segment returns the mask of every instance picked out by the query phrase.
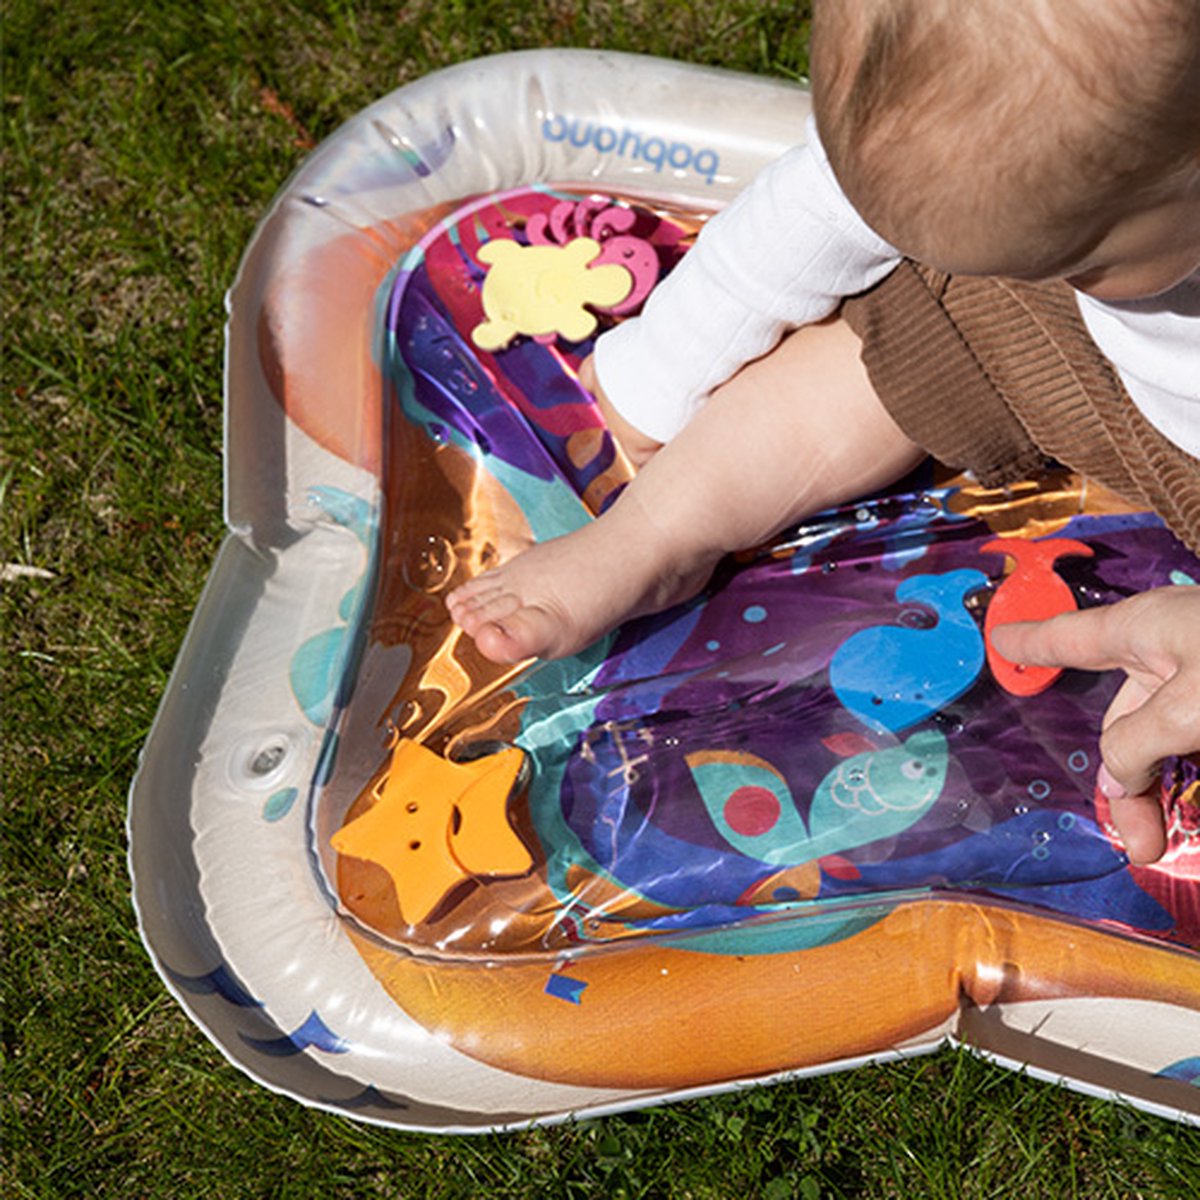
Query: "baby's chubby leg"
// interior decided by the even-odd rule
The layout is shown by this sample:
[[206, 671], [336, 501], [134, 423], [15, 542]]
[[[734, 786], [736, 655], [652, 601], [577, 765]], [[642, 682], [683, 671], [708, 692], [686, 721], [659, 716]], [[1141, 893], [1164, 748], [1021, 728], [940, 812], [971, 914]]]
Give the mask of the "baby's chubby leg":
[[804, 515], [871, 491], [903, 475], [922, 456], [881, 406], [859, 360], [860, 340], [842, 320], [836, 318], [795, 332], [720, 388], [679, 435], [651, 458], [606, 513], [575, 533], [534, 546], [507, 563], [454, 590], [446, 600], [451, 615], [489, 659], [499, 662], [570, 656], [626, 619], [670, 606], [698, 592], [723, 554], [758, 544]]

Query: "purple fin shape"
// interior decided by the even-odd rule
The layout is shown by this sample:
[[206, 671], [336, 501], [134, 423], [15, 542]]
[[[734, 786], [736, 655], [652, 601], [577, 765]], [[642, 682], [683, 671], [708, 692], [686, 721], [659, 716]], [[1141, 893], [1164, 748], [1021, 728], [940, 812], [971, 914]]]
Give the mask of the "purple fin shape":
[[1193, 1056], [1178, 1061], [1168, 1066], [1156, 1073], [1156, 1077], [1172, 1079], [1200, 1087], [1200, 1056]]
[[334, 1034], [314, 1010], [298, 1028], [290, 1034], [274, 1039], [259, 1039], [241, 1035], [243, 1042], [262, 1053], [277, 1057], [285, 1057], [300, 1053], [311, 1048], [334, 1054], [346, 1053], [350, 1048], [350, 1043]]
[[188, 976], [167, 968], [168, 973], [173, 981], [190, 994], [203, 995], [215, 994], [230, 1003], [240, 1007], [249, 1007], [262, 1008], [262, 1003], [251, 996], [234, 977], [225, 964], [223, 964], [206, 974], [198, 976]]
[[581, 994], [588, 985], [586, 981], [574, 979], [561, 974], [551, 974], [544, 989], [546, 994], [576, 1005], [581, 1004]]

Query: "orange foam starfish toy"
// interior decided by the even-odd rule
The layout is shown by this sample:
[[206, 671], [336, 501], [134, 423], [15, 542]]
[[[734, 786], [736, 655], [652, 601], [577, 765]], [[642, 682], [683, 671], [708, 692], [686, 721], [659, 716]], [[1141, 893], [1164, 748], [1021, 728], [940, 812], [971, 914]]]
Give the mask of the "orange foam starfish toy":
[[524, 875], [533, 865], [533, 858], [508, 821], [507, 805], [525, 756], [516, 746], [470, 762], [451, 762], [412, 740], [401, 740], [394, 749], [387, 773], [374, 789], [375, 803], [366, 812], [344, 825], [331, 839], [331, 845], [340, 854], [375, 863], [387, 871], [393, 883], [402, 918], [411, 925], [423, 921], [455, 886], [470, 878]]

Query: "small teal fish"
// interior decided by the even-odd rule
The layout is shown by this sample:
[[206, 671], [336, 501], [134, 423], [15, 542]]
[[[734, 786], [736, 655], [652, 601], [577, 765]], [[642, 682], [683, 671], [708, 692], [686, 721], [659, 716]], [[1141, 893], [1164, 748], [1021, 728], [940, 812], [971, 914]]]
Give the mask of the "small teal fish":
[[815, 793], [806, 825], [784, 778], [769, 763], [745, 752], [704, 751], [688, 755], [687, 762], [712, 821], [725, 839], [739, 852], [774, 866], [799, 864], [895, 836], [918, 821], [942, 793], [947, 771], [948, 747], [944, 736], [936, 730], [920, 730], [901, 745], [860, 752], [840, 763], [825, 776]]

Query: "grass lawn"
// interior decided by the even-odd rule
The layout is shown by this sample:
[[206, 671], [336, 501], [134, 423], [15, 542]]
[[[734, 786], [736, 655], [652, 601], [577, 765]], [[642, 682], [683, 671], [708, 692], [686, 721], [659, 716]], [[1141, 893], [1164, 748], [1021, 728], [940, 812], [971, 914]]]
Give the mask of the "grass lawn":
[[3, 9], [4, 388], [2, 425], [4, 813], [4, 1146], [0, 1190], [8, 1197], [764, 1197], [1194, 1197], [1200, 1193], [1200, 1133], [1027, 1079], [957, 1053], [516, 1136], [453, 1139], [379, 1131], [272, 1096], [227, 1064], [167, 995], [138, 939], [125, 866], [125, 795], [175, 655], [221, 536], [222, 298], [257, 219], [306, 150], [371, 100], [432, 70], [476, 55], [536, 46], [604, 46], [795, 78], [806, 69], [804, 4], [716, 0], [655, 4], [645, 0], [414, 0], [409, 4], [315, 0], [8, 0]]

